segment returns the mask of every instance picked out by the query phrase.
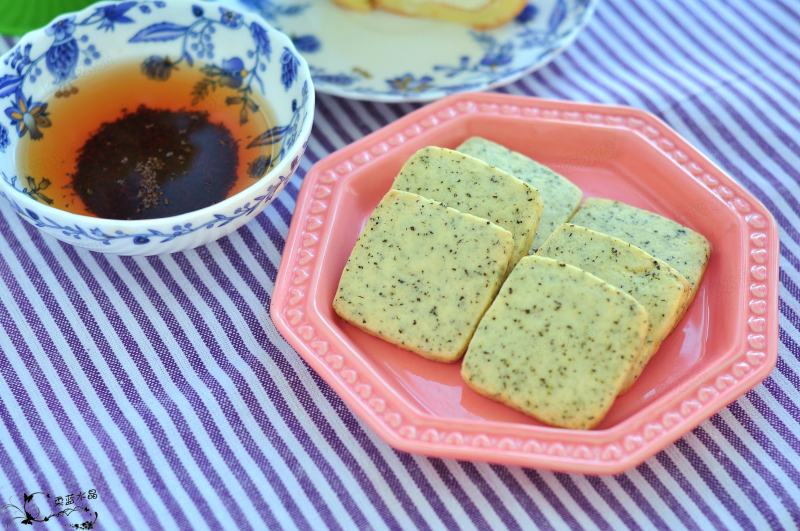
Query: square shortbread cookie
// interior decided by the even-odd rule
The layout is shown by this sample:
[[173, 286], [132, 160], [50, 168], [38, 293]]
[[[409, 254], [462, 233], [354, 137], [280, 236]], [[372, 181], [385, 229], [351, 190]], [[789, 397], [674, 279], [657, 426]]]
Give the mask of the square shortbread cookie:
[[334, 310], [345, 320], [374, 335], [435, 361], [455, 361], [462, 356], [481, 317], [492, 301], [504, 278], [513, 248], [512, 234], [486, 220], [448, 208], [440, 203], [404, 191], [390, 190], [372, 214], [357, 241], [344, 269], [333, 303]]
[[426, 147], [415, 153], [402, 168], [393, 185], [395, 189], [409, 191], [445, 204], [460, 211], [486, 219], [510, 231], [513, 235], [515, 244], [512, 265], [527, 254], [536, 231], [542, 210], [542, 202], [536, 189], [504, 172], [470, 156], [448, 149], [436, 147]]
[[644, 368], [680, 318], [691, 291], [690, 283], [675, 269], [631, 244], [614, 237], [572, 224], [564, 224], [557, 228], [539, 249], [537, 254], [574, 265], [602, 279], [632, 296], [647, 310], [650, 323], [646, 342], [623, 386], [623, 391], [628, 389], [638, 378]]
[[481, 394], [506, 404], [551, 425], [567, 428], [588, 429], [600, 422], [612, 405], [644, 343], [648, 326], [647, 312], [634, 298], [604, 281], [574, 266], [539, 256], [528, 256], [519, 261], [482, 320], [469, 346], [462, 365], [462, 375], [468, 385]]

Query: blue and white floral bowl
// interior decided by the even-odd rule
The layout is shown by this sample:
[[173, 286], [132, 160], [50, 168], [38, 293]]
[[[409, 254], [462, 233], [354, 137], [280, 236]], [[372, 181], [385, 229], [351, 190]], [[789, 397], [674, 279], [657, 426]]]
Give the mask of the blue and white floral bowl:
[[[95, 251], [126, 255], [152, 255], [189, 249], [212, 241], [230, 233], [257, 215], [283, 188], [297, 167], [313, 127], [314, 91], [308, 67], [287, 36], [264, 23], [258, 15], [244, 14], [210, 3], [179, 0], [132, 0], [97, 3], [83, 10], [59, 17], [46, 27], [30, 33], [0, 59], [0, 193], [21, 217], [55, 238]], [[51, 184], [47, 176], [31, 177], [17, 173], [17, 145], [24, 136], [47, 135], [51, 122], [46, 102], [51, 95], [90, 70], [119, 62], [139, 61], [155, 75], [167, 76], [164, 65], [180, 63], [183, 69], [212, 64], [223, 70], [235, 67], [239, 89], [247, 87], [270, 104], [277, 124], [258, 136], [259, 146], [276, 145], [276, 154], [271, 170], [246, 189], [209, 207], [173, 217], [126, 221], [81, 216], [49, 206], [45, 188]]]

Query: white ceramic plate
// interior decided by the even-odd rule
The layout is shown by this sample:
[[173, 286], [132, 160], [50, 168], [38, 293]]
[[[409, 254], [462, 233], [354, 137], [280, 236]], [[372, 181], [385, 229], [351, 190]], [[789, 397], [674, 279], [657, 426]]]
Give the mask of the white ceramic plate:
[[273, 25], [291, 36], [296, 46], [310, 64], [316, 90], [348, 98], [386, 102], [429, 101], [457, 92], [483, 90], [507, 84], [546, 64], [574, 40], [589, 20], [597, 0], [532, 0], [516, 19], [499, 28], [484, 32], [447, 22], [411, 18], [380, 11], [358, 13], [339, 8], [330, 0], [224, 0], [259, 12]]

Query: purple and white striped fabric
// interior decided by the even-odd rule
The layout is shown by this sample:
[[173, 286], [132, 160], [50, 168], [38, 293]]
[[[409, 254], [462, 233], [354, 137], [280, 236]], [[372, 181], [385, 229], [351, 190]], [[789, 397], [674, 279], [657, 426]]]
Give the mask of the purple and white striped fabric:
[[[309, 529], [471, 529], [654, 528], [797, 529], [800, 525], [800, 153], [800, 3], [795, 0], [665, 0], [661, 1], [605, 0], [578, 42], [551, 64], [502, 91], [584, 101], [620, 103], [648, 109], [664, 119], [749, 189], [771, 210], [782, 228], [780, 355], [777, 368], [764, 383], [663, 452], [625, 475], [599, 478], [411, 456], [390, 449], [364, 426], [281, 338], [267, 315], [271, 292], [302, 176], [315, 161], [406, 113], [416, 106], [369, 104], [320, 95], [314, 133], [297, 177], [263, 214], [228, 238], [191, 252], [153, 258], [118, 258], [85, 252], [46, 238], [5, 209], [0, 216], [0, 501], [20, 504], [22, 492], [43, 491], [58, 496], [96, 489], [97, 527], [109, 529]], [[0, 521], [16, 527], [4, 510]]]

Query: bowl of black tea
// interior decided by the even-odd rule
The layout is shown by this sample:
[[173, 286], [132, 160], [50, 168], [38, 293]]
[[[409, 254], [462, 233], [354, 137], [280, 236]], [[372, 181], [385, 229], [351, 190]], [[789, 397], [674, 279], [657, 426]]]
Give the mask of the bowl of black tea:
[[5, 152], [0, 165], [0, 189], [12, 208], [38, 228], [62, 240], [97, 251], [121, 254], [158, 254], [191, 248], [218, 239], [254, 217], [280, 192], [299, 164], [313, 122], [313, 89], [308, 68], [288, 38], [255, 15], [236, 12], [220, 6], [171, 1], [100, 4], [56, 19], [49, 26], [26, 35], [0, 61], [0, 100], [7, 123], [0, 122], [0, 150]]

